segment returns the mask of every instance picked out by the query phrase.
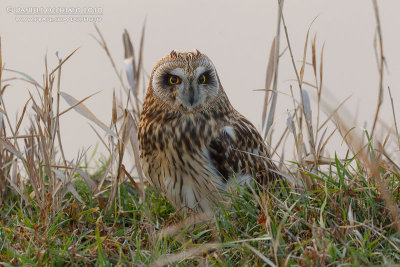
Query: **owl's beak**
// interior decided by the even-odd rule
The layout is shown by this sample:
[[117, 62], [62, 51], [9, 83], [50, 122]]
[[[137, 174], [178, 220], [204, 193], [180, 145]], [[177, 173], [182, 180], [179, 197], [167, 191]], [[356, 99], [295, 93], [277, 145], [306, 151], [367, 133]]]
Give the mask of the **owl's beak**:
[[193, 106], [195, 99], [195, 93], [192, 87], [190, 87], [189, 90], [189, 99], [188, 99], [190, 104]]
[[180, 96], [182, 103], [187, 109], [191, 110], [195, 108], [198, 104], [198, 96], [199, 94], [198, 89], [191, 85], [187, 87], [185, 87]]

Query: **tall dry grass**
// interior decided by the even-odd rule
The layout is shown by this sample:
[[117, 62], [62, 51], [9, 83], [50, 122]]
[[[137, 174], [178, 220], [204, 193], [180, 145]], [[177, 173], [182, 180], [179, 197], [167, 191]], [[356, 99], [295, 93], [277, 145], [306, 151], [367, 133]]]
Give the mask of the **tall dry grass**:
[[[393, 127], [388, 128], [384, 140], [378, 140], [376, 132], [384, 91], [385, 62], [382, 33], [377, 2], [373, 0], [377, 28], [375, 49], [377, 57], [379, 79], [378, 102], [371, 131], [364, 130], [360, 134], [352, 124], [350, 113], [342, 108], [347, 98], [339, 99], [335, 105], [324, 83], [324, 44], [318, 43], [316, 34], [310, 38], [312, 22], [306, 34], [302, 56], [293, 54], [289, 28], [286, 24], [282, 0], [279, 3], [276, 35], [271, 45], [266, 75], [264, 104], [262, 116], [264, 138], [271, 144], [271, 154], [280, 164], [282, 173], [287, 179], [291, 191], [281, 199], [270, 192], [259, 194], [252, 190], [250, 202], [255, 202], [260, 213], [257, 222], [265, 232], [264, 237], [254, 237], [249, 234], [245, 240], [233, 227], [235, 223], [229, 216], [227, 211], [223, 211], [224, 221], [217, 220], [218, 230], [222, 237], [227, 238], [225, 226], [233, 229], [229, 234], [235, 237], [235, 241], [212, 240], [197, 247], [184, 237], [190, 230], [189, 226], [206, 220], [189, 218], [180, 220], [175, 216], [154, 219], [152, 209], [146, 206], [146, 181], [140, 168], [137, 134], [137, 124], [147, 80], [143, 70], [143, 56], [145, 29], [144, 23], [139, 48], [136, 53], [127, 30], [122, 35], [125, 69], [122, 75], [99, 28], [95, 26], [96, 33], [93, 37], [108, 57], [121, 87], [121, 92], [113, 92], [111, 122], [105, 123], [85, 106], [85, 101], [96, 94], [79, 100], [61, 90], [62, 67], [77, 50], [50, 69], [45, 59], [45, 71], [41, 84], [27, 74], [4, 68], [0, 41], [0, 189], [1, 207], [5, 207], [9, 198], [16, 196], [15, 205], [29, 214], [39, 213], [39, 224], [49, 233], [61, 212], [73, 207], [77, 201], [83, 207], [89, 204], [83, 198], [77, 183], [78, 177], [85, 182], [96, 205], [88, 210], [77, 212], [76, 219], [92, 213], [101, 212], [96, 222], [97, 253], [104, 256], [104, 245], [99, 225], [103, 225], [103, 232], [115, 230], [118, 219], [123, 217], [126, 211], [125, 201], [121, 195], [121, 186], [131, 184], [143, 205], [138, 211], [144, 214], [140, 225], [148, 235], [143, 246], [153, 247], [157, 253], [149, 262], [160, 266], [204, 255], [213, 255], [215, 251], [226, 246], [230, 248], [243, 243], [243, 250], [257, 257], [257, 262], [272, 266], [286, 265], [282, 258], [283, 240], [290, 240], [299, 246], [285, 256], [288, 261], [293, 253], [299, 253], [297, 262], [301, 264], [312, 258], [311, 262], [322, 265], [329, 262], [324, 240], [327, 232], [342, 233], [358, 236], [360, 226], [378, 235], [387, 230], [387, 225], [381, 228], [370, 222], [358, 222], [352, 205], [346, 199], [360, 191], [368, 195], [374, 195], [368, 190], [376, 186], [378, 196], [370, 197], [378, 202], [382, 200], [394, 226], [400, 234], [398, 203], [393, 197], [397, 189], [391, 191], [389, 176], [400, 177], [400, 168], [395, 155], [387, 151], [390, 143], [400, 150], [400, 137], [396, 120], [396, 111], [389, 86], [388, 91], [391, 101], [393, 116]], [[99, 141], [108, 151], [100, 171], [89, 174], [84, 165], [87, 151], [80, 151], [74, 162], [64, 156], [60, 118], [74, 110], [90, 121]], [[3, 77], [4, 72], [13, 73], [17, 78], [30, 84], [30, 92], [23, 106], [21, 115], [13, 122], [8, 113], [4, 93], [10, 85]], [[292, 100], [292, 106], [287, 118], [286, 128], [277, 138], [273, 139], [276, 108], [279, 94], [288, 94]], [[296, 82], [286, 92], [278, 86], [279, 61], [285, 55], [290, 57]], [[342, 157], [328, 157], [327, 145], [336, 134], [348, 145], [348, 153]], [[278, 152], [289, 139], [293, 139], [295, 160], [291, 164]], [[347, 211], [347, 218], [330, 225], [323, 215], [335, 212], [335, 207]], [[169, 240], [167, 236], [172, 236], [173, 240], [167, 245], [179, 243], [185, 244], [173, 253], [160, 254], [161, 243]], [[317, 206], [305, 207], [307, 214], [297, 209], [296, 202], [310, 203], [319, 197], [324, 201]], [[308, 234], [300, 230], [298, 234], [294, 234], [288, 223], [310, 229]], [[267, 255], [261, 252], [264, 240], [270, 242], [271, 252]], [[114, 221], [108, 227], [101, 219], [108, 214], [112, 214]], [[305, 78], [305, 70], [310, 68], [314, 79], [308, 82]], [[124, 164], [128, 156], [132, 156], [133, 168], [129, 169]], [[310, 95], [316, 95], [316, 110], [312, 110]], [[60, 110], [60, 101], [65, 101], [71, 106], [65, 110]], [[29, 122], [27, 129], [20, 129], [23, 121]], [[272, 216], [271, 211], [276, 211], [279, 223]], [[393, 247], [398, 248], [389, 237], [385, 237]], [[328, 124], [335, 126], [328, 132]], [[296, 199], [294, 203], [289, 204], [291, 198]], [[330, 98], [329, 102], [325, 100], [325, 94]], [[208, 233], [207, 229], [199, 234]]]

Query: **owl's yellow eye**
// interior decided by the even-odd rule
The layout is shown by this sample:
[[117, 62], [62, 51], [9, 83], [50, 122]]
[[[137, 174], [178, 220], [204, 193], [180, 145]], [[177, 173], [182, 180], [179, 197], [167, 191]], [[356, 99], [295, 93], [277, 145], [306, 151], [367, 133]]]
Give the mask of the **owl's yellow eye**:
[[204, 84], [206, 83], [206, 77], [203, 73], [199, 78], [199, 83]]
[[172, 75], [171, 77], [170, 75], [169, 82], [171, 85], [179, 84], [181, 81], [179, 77], [174, 75]]

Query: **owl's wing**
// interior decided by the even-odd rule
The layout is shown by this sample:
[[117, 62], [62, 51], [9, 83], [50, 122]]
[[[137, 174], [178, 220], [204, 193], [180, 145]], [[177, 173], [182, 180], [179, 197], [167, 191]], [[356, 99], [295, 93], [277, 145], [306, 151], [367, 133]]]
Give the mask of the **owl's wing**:
[[273, 171], [278, 169], [270, 159], [265, 143], [253, 124], [239, 113], [235, 120], [222, 127], [217, 137], [211, 140], [208, 146], [210, 161], [220, 174], [225, 181], [237, 175], [252, 175], [260, 184], [265, 184], [274, 180], [281, 176]]

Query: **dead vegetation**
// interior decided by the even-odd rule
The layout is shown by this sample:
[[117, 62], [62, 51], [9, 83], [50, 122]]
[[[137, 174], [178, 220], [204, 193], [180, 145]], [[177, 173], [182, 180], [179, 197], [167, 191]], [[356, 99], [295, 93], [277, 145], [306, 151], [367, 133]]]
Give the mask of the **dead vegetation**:
[[[96, 25], [94, 38], [109, 58], [122, 89], [120, 96], [113, 92], [112, 119], [108, 124], [103, 122], [85, 106], [85, 101], [96, 94], [78, 100], [61, 90], [62, 67], [76, 50], [49, 70], [46, 62], [42, 83], [38, 82], [27, 74], [5, 68], [1, 58], [2, 51], [0, 42], [0, 205], [0, 262], [21, 265], [51, 265], [61, 263], [93, 265], [123, 264], [128, 265], [181, 265], [206, 264], [222, 266], [245, 265], [267, 265], [271, 266], [345, 264], [391, 264], [400, 261], [400, 227], [398, 206], [400, 194], [398, 153], [393, 152], [393, 147], [400, 150], [400, 139], [393, 100], [388, 86], [393, 114], [393, 126], [387, 128], [384, 140], [379, 140], [376, 135], [380, 109], [383, 104], [385, 63], [382, 34], [377, 3], [373, 0], [377, 26], [376, 50], [379, 78], [378, 103], [371, 131], [360, 131], [349, 123], [350, 112], [343, 110], [342, 105], [348, 99], [338, 99], [337, 104], [324, 100], [326, 95], [333, 100], [323, 85], [324, 45], [319, 44], [316, 34], [310, 39], [311, 24], [306, 34], [303, 54], [299, 65], [291, 47], [290, 32], [285, 22], [282, 0], [278, 12], [277, 32], [271, 46], [266, 76], [265, 101], [262, 115], [265, 140], [272, 141], [274, 117], [279, 94], [283, 93], [291, 96], [293, 105], [288, 115], [286, 128], [276, 140], [271, 149], [290, 185], [276, 191], [268, 189], [262, 194], [247, 189], [241, 196], [233, 197], [230, 209], [219, 208], [213, 222], [203, 223], [207, 219], [178, 218], [170, 205], [147, 185], [140, 168], [136, 133], [146, 78], [143, 71], [144, 25], [139, 49], [136, 53], [126, 30], [122, 37], [125, 53], [125, 78], [118, 69], [104, 38]], [[74, 162], [64, 156], [59, 118], [75, 110], [96, 126], [92, 127], [108, 153], [97, 171], [89, 174], [86, 168], [86, 151], [80, 151]], [[15, 123], [7, 111], [7, 102], [3, 96], [14, 78], [23, 80], [30, 85], [30, 92]], [[279, 59], [284, 56], [290, 57], [296, 79], [289, 89], [278, 88]], [[333, 135], [339, 135], [349, 148], [345, 155], [329, 157], [326, 148]], [[289, 138], [293, 138], [295, 159], [290, 164], [280, 152]], [[124, 158], [132, 155], [135, 169], [128, 169], [124, 164]], [[307, 68], [311, 68], [314, 81], [306, 81], [304, 73]], [[310, 93], [316, 95], [316, 110], [312, 110]], [[66, 101], [71, 107], [60, 111], [60, 101]], [[3, 79], [6, 72], [17, 75], [11, 79]], [[20, 128], [24, 120], [30, 125], [25, 129]], [[334, 129], [328, 132], [328, 124], [334, 125]], [[215, 243], [215, 231], [220, 238]]]

